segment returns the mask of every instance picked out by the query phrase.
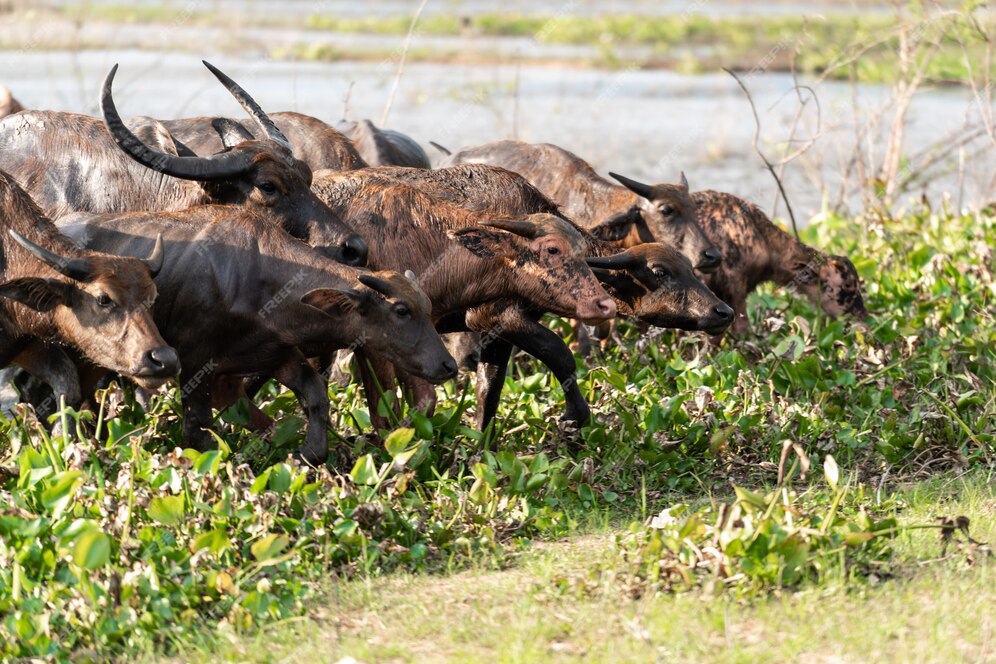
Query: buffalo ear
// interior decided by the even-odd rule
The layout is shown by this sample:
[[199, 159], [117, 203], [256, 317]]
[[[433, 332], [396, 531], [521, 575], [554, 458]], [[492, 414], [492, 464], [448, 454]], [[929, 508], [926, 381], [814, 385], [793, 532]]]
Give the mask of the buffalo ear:
[[230, 148], [247, 141], [251, 141], [255, 140], [254, 136], [239, 123], [228, 118], [218, 117], [212, 120], [211, 125], [218, 134], [225, 148]]
[[476, 256], [483, 259], [489, 259], [501, 256], [511, 256], [511, 246], [514, 241], [512, 234], [504, 232], [496, 232], [480, 227], [468, 227], [450, 232], [449, 236], [458, 242]]
[[355, 310], [362, 312], [370, 301], [370, 293], [344, 288], [318, 288], [310, 291], [301, 297], [301, 303], [314, 308], [330, 316], [340, 315]]
[[590, 229], [590, 232], [598, 238], [610, 242], [619, 242], [628, 236], [633, 231], [633, 225], [641, 219], [639, 210], [631, 210], [613, 217]]
[[61, 281], [37, 278], [18, 278], [0, 285], [0, 296], [16, 301], [38, 312], [45, 313], [66, 302], [68, 298], [67, 285]]

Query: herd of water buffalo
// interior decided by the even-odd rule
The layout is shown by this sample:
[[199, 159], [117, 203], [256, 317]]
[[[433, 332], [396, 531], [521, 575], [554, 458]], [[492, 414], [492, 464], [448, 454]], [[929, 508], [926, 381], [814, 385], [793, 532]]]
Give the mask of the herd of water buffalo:
[[[602, 178], [582, 159], [559, 147], [505, 140], [456, 151], [434, 170], [423, 150], [409, 137], [362, 122], [331, 126], [316, 118], [292, 112], [266, 114], [237, 83], [205, 63], [248, 113], [248, 121], [208, 116], [162, 121], [142, 116], [124, 123], [111, 97], [116, 66], [102, 84], [102, 119], [64, 112], [21, 110], [0, 121], [0, 208], [7, 231], [0, 240], [0, 362], [20, 369], [78, 408], [108, 374], [116, 373], [149, 390], [177, 377], [187, 445], [201, 449], [211, 445], [212, 408], [227, 407], [272, 377], [295, 393], [309, 421], [302, 456], [314, 464], [326, 460], [330, 411], [327, 369], [336, 350], [351, 349], [370, 404], [399, 385], [418, 408], [432, 409], [436, 385], [455, 376], [460, 364], [477, 370], [476, 424], [483, 428], [494, 418], [513, 346], [531, 354], [551, 369], [566, 391], [565, 420], [583, 423], [591, 414], [575, 379], [575, 358], [561, 337], [539, 322], [547, 312], [605, 328], [617, 315], [635, 319], [643, 327], [742, 333], [747, 327], [746, 296], [762, 281], [790, 285], [830, 314], [866, 315], [855, 268], [846, 257], [824, 255], [774, 226], [759, 208], [728, 193], [691, 192], [687, 183], [647, 185], [613, 173], [616, 184]], [[250, 403], [252, 425], [263, 429], [273, 423]], [[386, 424], [371, 406], [372, 423]]]

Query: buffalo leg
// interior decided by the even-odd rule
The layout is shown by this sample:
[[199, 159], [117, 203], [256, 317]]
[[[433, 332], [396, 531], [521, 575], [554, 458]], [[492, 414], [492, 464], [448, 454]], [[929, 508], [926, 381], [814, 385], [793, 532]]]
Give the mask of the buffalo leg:
[[236, 403], [244, 397], [247, 402], [247, 411], [249, 420], [248, 429], [257, 432], [266, 431], [272, 427], [274, 423], [273, 419], [261, 410], [246, 393], [246, 387], [247, 381], [241, 377], [229, 375], [216, 377], [212, 395], [212, 404], [215, 409], [222, 410]]
[[317, 465], [325, 463], [328, 456], [328, 441], [327, 434], [330, 424], [329, 409], [330, 405], [327, 386], [319, 374], [303, 355], [296, 353], [293, 357], [274, 372], [273, 377], [296, 395], [306, 415], [308, 424], [305, 442], [300, 452], [304, 459], [309, 463]]
[[37, 342], [30, 345], [17, 355], [12, 363], [25, 370], [28, 374], [50, 387], [54, 396], [54, 402], [50, 403], [52, 396], [35, 405], [36, 412], [43, 418], [58, 409], [60, 397], [64, 399], [67, 406], [78, 409], [82, 401], [80, 378], [75, 364], [61, 348]]
[[559, 336], [535, 320], [524, 316], [519, 316], [515, 326], [508, 326], [501, 332], [501, 337], [539, 360], [549, 368], [560, 383], [565, 394], [566, 408], [562, 420], [576, 422], [581, 425], [587, 422], [591, 414], [590, 409], [578, 386], [576, 374], [577, 369], [574, 357], [570, 350]]
[[477, 405], [477, 427], [482, 431], [487, 427], [496, 415], [512, 350], [512, 344], [498, 337], [481, 349], [476, 373], [477, 381], [476, 387]]
[[432, 416], [437, 400], [436, 386], [430, 382], [395, 367], [399, 382], [411, 406], [428, 416]]
[[208, 430], [212, 424], [212, 390], [215, 374], [204, 369], [197, 371], [184, 372], [181, 368], [180, 380], [183, 416], [183, 435], [187, 445], [199, 451], [206, 451], [212, 447], [212, 438]]
[[[392, 364], [375, 355], [359, 351], [355, 351], [354, 357], [357, 362], [367, 400], [371, 425], [375, 431], [382, 429], [391, 429], [391, 423], [387, 418], [379, 414], [379, 404], [381, 400], [381, 392], [394, 394], [394, 389], [396, 377], [395, 370]], [[394, 411], [396, 416], [400, 418], [400, 403], [395, 399], [390, 406]]]

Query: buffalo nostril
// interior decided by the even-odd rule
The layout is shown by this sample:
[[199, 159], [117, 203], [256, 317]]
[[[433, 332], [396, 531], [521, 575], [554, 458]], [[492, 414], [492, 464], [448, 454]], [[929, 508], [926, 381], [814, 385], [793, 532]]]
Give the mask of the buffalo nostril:
[[721, 303], [714, 308], [715, 313], [720, 317], [726, 320], [732, 319], [735, 313], [733, 309], [725, 303]]
[[347, 264], [353, 266], [361, 267], [366, 265], [368, 257], [368, 245], [363, 239], [358, 236], [353, 236], [344, 242], [342, 246], [342, 253], [343, 261]]
[[700, 264], [696, 266], [700, 269], [706, 269], [717, 268], [722, 262], [722, 253], [717, 247], [710, 247], [702, 252]]
[[179, 362], [177, 354], [173, 348], [167, 346], [151, 350], [146, 353], [146, 363], [158, 373], [172, 375], [178, 372], [179, 368]]
[[604, 298], [598, 301], [597, 306], [600, 313], [608, 317], [614, 317], [616, 314], [616, 306], [615, 301], [610, 298]]
[[449, 358], [443, 361], [443, 366], [445, 370], [448, 375], [452, 375], [456, 373], [458, 368], [455, 360]]

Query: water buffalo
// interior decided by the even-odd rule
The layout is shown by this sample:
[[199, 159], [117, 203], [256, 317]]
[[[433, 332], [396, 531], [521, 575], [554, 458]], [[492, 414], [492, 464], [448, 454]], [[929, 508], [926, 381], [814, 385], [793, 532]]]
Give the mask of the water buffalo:
[[[336, 129], [317, 118], [294, 112], [276, 112], [267, 115], [290, 144], [295, 158], [305, 163], [314, 171], [327, 169], [336, 170], [351, 170], [368, 166], [351, 140]], [[216, 153], [245, 141], [254, 141], [259, 130], [258, 125], [250, 119], [238, 120], [223, 117], [207, 116], [160, 121], [161, 125], [192, 151], [198, 153]], [[129, 123], [129, 128], [138, 133], [147, 128], [153, 121], [144, 117], [135, 117]]]
[[441, 166], [478, 163], [499, 166], [520, 174], [561, 208], [567, 216], [599, 237], [626, 247], [645, 242], [658, 241], [675, 247], [682, 251], [699, 271], [706, 273], [716, 270], [723, 259], [720, 251], [710, 243], [697, 224], [694, 204], [690, 198], [688, 184], [683, 174], [680, 183], [647, 185], [617, 174], [610, 173], [622, 186], [611, 183], [598, 175], [590, 165], [575, 154], [551, 144], [531, 144], [519, 141], [503, 140], [457, 151], [445, 160]]
[[327, 456], [328, 390], [306, 357], [350, 346], [366, 348], [435, 383], [455, 375], [456, 366], [430, 323], [430, 301], [416, 284], [396, 273], [367, 271], [336, 263], [241, 206], [199, 206], [180, 212], [69, 216], [60, 221], [65, 232], [87, 246], [127, 254], [141, 254], [152, 242], [153, 235], [161, 232], [168, 257], [155, 281], [160, 293], [153, 312], [163, 334], [179, 352], [183, 367], [180, 377], [185, 440], [202, 449], [212, 440], [203, 429], [211, 424], [212, 392], [217, 376], [273, 376], [297, 395], [310, 422], [302, 455], [312, 463], [323, 462]]
[[[564, 389], [566, 404], [563, 420], [584, 423], [590, 416], [590, 410], [575, 380], [576, 365], [571, 352], [559, 337], [539, 322], [541, 312], [504, 300], [485, 304], [467, 313], [467, 322], [471, 329], [483, 333], [489, 346], [483, 353], [479, 341], [471, 345], [480, 359], [477, 363], [478, 424], [484, 427], [496, 413], [508, 357], [514, 345], [539, 359], [550, 368]], [[680, 261], [664, 246], [651, 242], [642, 253], [631, 249], [626, 260], [615, 264], [624, 271], [612, 274], [596, 273], [608, 285], [615, 283], [618, 309], [648, 325], [721, 333], [732, 321], [733, 311], [713, 295], [691, 274], [684, 269], [688, 259]], [[503, 168], [482, 164], [468, 164], [432, 170], [405, 168], [373, 168], [357, 171], [351, 178], [390, 178], [406, 182], [424, 194], [429, 193], [473, 212], [482, 218], [539, 213], [558, 215], [582, 236], [586, 257], [603, 259], [619, 250], [616, 246], [576, 226], [560, 213], [557, 206], [519, 175]], [[646, 298], [639, 291], [649, 284], [657, 285]]]
[[308, 241], [331, 257], [357, 266], [365, 262], [367, 248], [364, 240], [333, 215], [310, 191], [311, 171], [306, 163], [294, 158], [286, 138], [246, 92], [220, 71], [205, 63], [252, 117], [264, 139], [245, 142], [210, 157], [184, 156], [145, 145], [126, 127], [118, 114], [110, 92], [117, 67], [113, 67], [102, 85], [101, 104], [105, 122], [77, 114], [37, 111], [25, 112], [0, 120], [0, 168], [7, 169], [53, 219], [74, 212], [104, 213], [137, 210], [173, 211], [204, 203], [238, 204], [253, 210], [297, 237]]
[[852, 262], [847, 257], [827, 255], [802, 243], [773, 224], [757, 206], [731, 194], [713, 191], [702, 191], [693, 193], [700, 225], [711, 241], [721, 248], [724, 258], [723, 264], [718, 271], [705, 277], [707, 285], [736, 311], [736, 319], [731, 330], [738, 335], [749, 328], [745, 299], [759, 284], [769, 281], [802, 293], [813, 303], [831, 316], [847, 313], [863, 319], [868, 315], [860, 290], [859, 278]]
[[366, 119], [359, 121], [341, 120], [335, 127], [351, 140], [366, 163], [372, 166], [397, 166], [430, 169], [432, 163], [424, 150], [413, 138], [395, 130], [378, 128], [370, 121]]
[[128, 376], [145, 387], [154, 388], [177, 374], [180, 369], [176, 351], [163, 340], [148, 310], [158, 295], [153, 279], [165, 261], [162, 240], [152, 237], [144, 260], [107, 255], [82, 249], [63, 235], [9, 175], [0, 171], [0, 207], [4, 230], [0, 238], [0, 367], [15, 363], [53, 387], [56, 394], [64, 396], [68, 405], [77, 406], [80, 399], [78, 380], [72, 371], [31, 345], [40, 342], [73, 345], [89, 359]]
[[[409, 258], [423, 246], [406, 238], [393, 239], [393, 223], [410, 228], [432, 227], [440, 214], [466, 222], [504, 216], [557, 219], [580, 239], [579, 248], [589, 260], [601, 259], [601, 278], [611, 285], [619, 309], [648, 324], [720, 332], [731, 322], [733, 312], [708, 291], [696, 277], [689, 262], [679, 252], [655, 242], [610, 259], [618, 248], [589, 234], [556, 213], [556, 206], [517, 175], [499, 168], [473, 166], [436, 171], [377, 168], [337, 174], [316, 174], [315, 187], [324, 200], [372, 237], [379, 232], [397, 248], [387, 248]], [[505, 366], [513, 344], [538, 358], [553, 370], [568, 396], [564, 419], [583, 423], [591, 413], [574, 379], [576, 367], [572, 354], [560, 338], [538, 322], [547, 308], [534, 306], [530, 298], [505, 296], [479, 303], [465, 313], [463, 324], [489, 340], [478, 369], [478, 426], [485, 427], [494, 414], [501, 391]], [[466, 288], [467, 279], [443, 280], [434, 286], [443, 298], [457, 286]], [[407, 385], [423, 400], [430, 396], [413, 381]], [[401, 173], [410, 185], [385, 177], [389, 173]], [[469, 204], [482, 198], [499, 202], [494, 206]], [[428, 191], [446, 196], [447, 201], [425, 195]], [[424, 174], [424, 180], [410, 176], [416, 172]], [[447, 170], [459, 177], [446, 179]], [[496, 193], [501, 190], [509, 192], [505, 198]], [[371, 258], [375, 265], [380, 258], [372, 253]], [[467, 203], [467, 208], [452, 203], [459, 201]], [[511, 221], [503, 227], [513, 229]]]
[[[612, 319], [617, 309], [584, 262], [583, 236], [572, 224], [551, 214], [522, 215], [515, 219], [491, 219], [424, 193], [411, 186], [363, 169], [353, 172], [316, 172], [313, 188], [321, 198], [371, 240], [370, 265], [393, 269], [412, 269], [433, 303], [433, 316], [440, 332], [466, 331], [468, 310], [497, 300], [520, 304], [539, 312], [548, 312], [594, 321]], [[389, 384], [389, 369], [380, 366], [381, 385]], [[423, 389], [415, 395], [419, 403], [434, 397]], [[370, 376], [364, 375], [370, 397]]]

